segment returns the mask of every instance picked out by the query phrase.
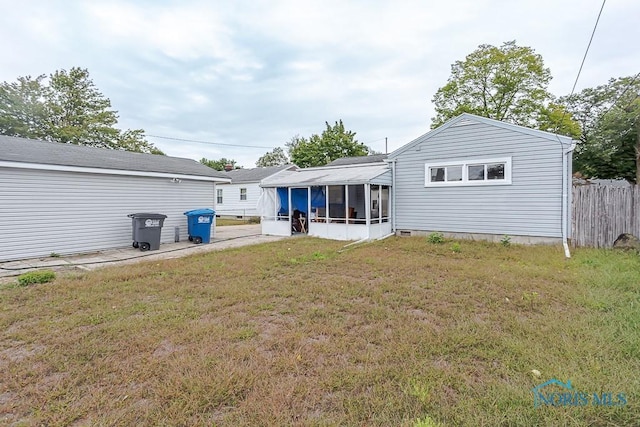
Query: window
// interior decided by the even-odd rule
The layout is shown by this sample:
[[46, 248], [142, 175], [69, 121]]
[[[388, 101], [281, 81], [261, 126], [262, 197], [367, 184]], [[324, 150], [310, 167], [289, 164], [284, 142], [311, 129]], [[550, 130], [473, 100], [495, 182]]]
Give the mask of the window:
[[471, 160], [460, 160], [443, 163], [425, 164], [425, 186], [471, 185], [506, 185], [511, 184], [511, 157], [506, 158]]
[[217, 189], [217, 204], [223, 204], [223, 189]]
[[451, 165], [449, 166], [443, 166], [433, 167], [429, 168], [431, 182], [447, 182], [462, 181], [462, 165]]
[[247, 189], [245, 188], [240, 188], [240, 200], [242, 201], [246, 201], [247, 199]]

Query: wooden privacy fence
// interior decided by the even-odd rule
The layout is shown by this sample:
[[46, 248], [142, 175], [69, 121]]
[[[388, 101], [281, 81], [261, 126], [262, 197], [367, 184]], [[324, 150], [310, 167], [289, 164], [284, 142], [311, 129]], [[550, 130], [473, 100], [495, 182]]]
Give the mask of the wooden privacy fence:
[[622, 188], [606, 186], [590, 185], [573, 186], [572, 221], [573, 230], [572, 238], [573, 246], [587, 246], [601, 248], [609, 248], [620, 234], [628, 232], [640, 238], [640, 185]]

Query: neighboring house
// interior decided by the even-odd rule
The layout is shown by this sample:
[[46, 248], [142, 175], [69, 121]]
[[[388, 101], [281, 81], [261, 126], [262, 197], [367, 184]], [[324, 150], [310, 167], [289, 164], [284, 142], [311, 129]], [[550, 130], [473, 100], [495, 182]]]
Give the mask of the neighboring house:
[[167, 215], [161, 235], [163, 243], [175, 241], [175, 227], [179, 227], [179, 239], [187, 240], [187, 222], [183, 212], [197, 208], [215, 207], [215, 183], [230, 181], [224, 173], [216, 171], [193, 160], [173, 157], [112, 150], [4, 136], [0, 136], [0, 261], [48, 256], [52, 254], [74, 254], [132, 245], [132, 224], [128, 214], [140, 212], [160, 213]]
[[253, 168], [249, 169], [233, 169], [226, 172], [226, 176], [230, 178], [231, 182], [217, 186], [216, 193], [216, 216], [226, 216], [243, 217], [258, 216], [256, 209], [256, 205], [260, 196], [262, 191], [259, 185], [260, 181], [264, 179], [278, 174], [283, 171], [297, 169], [297, 166], [289, 164], [278, 166]]
[[[284, 220], [291, 222], [293, 213], [292, 203], [306, 192], [305, 217], [312, 217], [307, 231], [312, 235], [347, 240], [385, 234], [360, 232], [314, 232], [314, 208], [326, 203], [326, 210], [334, 203], [340, 216], [330, 214], [326, 224], [344, 226], [345, 207], [359, 211], [353, 224], [370, 225], [373, 218], [390, 218], [389, 230], [404, 235], [444, 232], [454, 236], [498, 240], [507, 235], [515, 242], [565, 242], [570, 237], [571, 175], [571, 153], [576, 144], [570, 138], [464, 113], [391, 153], [384, 159], [384, 155], [339, 159], [329, 167], [304, 169], [273, 179], [265, 179], [261, 186], [273, 189], [264, 205], [263, 219], [271, 219], [270, 223], [263, 223], [263, 232], [267, 234], [291, 234], [292, 227], [284, 225]], [[330, 196], [327, 200], [312, 201], [320, 189]], [[386, 203], [381, 195], [390, 191], [391, 197]], [[381, 215], [379, 210], [386, 208], [389, 214]]]
[[428, 233], [437, 231], [487, 239], [499, 239], [506, 234], [517, 242], [565, 242], [570, 237], [571, 175], [571, 155], [576, 143], [571, 138], [464, 113], [388, 155], [388, 160], [395, 171], [394, 182], [394, 229], [401, 233]]
[[600, 187], [621, 188], [629, 188], [633, 186], [630, 182], [625, 179], [613, 179], [581, 178], [573, 177], [573, 185], [576, 186], [588, 185], [592, 185]]

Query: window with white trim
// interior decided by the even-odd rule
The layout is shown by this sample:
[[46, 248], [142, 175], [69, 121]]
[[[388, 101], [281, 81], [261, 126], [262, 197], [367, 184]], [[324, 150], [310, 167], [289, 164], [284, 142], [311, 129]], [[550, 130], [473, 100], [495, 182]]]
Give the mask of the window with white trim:
[[217, 204], [223, 204], [223, 189], [217, 189]]
[[437, 163], [429, 163], [425, 165], [425, 186], [498, 185], [507, 185], [511, 184], [511, 157], [505, 158], [482, 159], [470, 160], [455, 160]]
[[245, 188], [240, 188], [240, 200], [242, 201], [246, 201], [247, 199], [247, 189]]

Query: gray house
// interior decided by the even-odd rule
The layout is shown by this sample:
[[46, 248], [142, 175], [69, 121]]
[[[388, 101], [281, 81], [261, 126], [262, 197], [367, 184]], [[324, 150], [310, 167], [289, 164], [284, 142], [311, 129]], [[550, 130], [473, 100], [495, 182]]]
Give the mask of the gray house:
[[137, 212], [155, 212], [167, 215], [162, 232], [162, 243], [173, 242], [175, 227], [179, 227], [179, 235], [182, 240], [187, 238], [186, 220], [182, 213], [188, 210], [215, 206], [215, 183], [229, 181], [225, 174], [204, 166], [194, 160], [39, 141], [14, 137], [0, 136], [0, 261], [61, 254], [81, 253], [131, 245], [131, 221], [126, 215]]
[[570, 237], [571, 175], [571, 154], [576, 144], [570, 138], [464, 113], [388, 155], [388, 160], [394, 173], [393, 209], [394, 229], [398, 234], [421, 234], [437, 231], [486, 239], [498, 239], [508, 234], [516, 242], [565, 242]]

